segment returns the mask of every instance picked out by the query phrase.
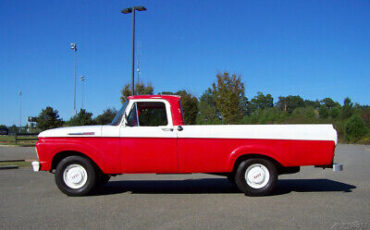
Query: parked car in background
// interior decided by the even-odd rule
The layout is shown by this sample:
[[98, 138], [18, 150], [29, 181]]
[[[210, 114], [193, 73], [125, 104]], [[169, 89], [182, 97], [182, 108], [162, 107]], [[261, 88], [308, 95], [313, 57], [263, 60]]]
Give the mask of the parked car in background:
[[0, 135], [8, 135], [9, 132], [7, 128], [5, 127], [1, 127], [0, 130]]

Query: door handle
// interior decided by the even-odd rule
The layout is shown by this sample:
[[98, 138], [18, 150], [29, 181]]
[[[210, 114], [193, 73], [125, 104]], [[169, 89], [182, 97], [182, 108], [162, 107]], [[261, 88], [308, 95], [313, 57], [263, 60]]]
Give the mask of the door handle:
[[162, 128], [163, 131], [173, 131], [175, 129], [171, 128]]

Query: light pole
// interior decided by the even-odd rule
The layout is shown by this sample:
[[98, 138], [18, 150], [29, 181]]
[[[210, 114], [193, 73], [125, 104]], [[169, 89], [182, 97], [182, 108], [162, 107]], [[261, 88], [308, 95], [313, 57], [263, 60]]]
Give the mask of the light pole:
[[19, 122], [19, 133], [21, 129], [21, 127], [22, 123], [21, 125], [22, 115], [22, 92], [21, 89], [18, 93], [20, 102], [20, 107]]
[[136, 68], [137, 74], [137, 78], [138, 78], [137, 82], [140, 83], [140, 76], [141, 72], [140, 65], [140, 52], [141, 54], [140, 50], [141, 52], [140, 47], [140, 42], [138, 45], [137, 60], [137, 70]]
[[75, 43], [71, 43], [70, 46], [71, 49], [75, 51], [74, 54], [75, 52], [74, 59], [74, 115], [76, 115], [76, 82], [77, 66], [77, 59], [76, 61], [77, 57], [76, 58], [77, 50], [77, 44]]
[[126, 14], [132, 13], [132, 95], [135, 95], [134, 77], [135, 67], [135, 11], [144, 11], [147, 9], [143, 6], [132, 6], [134, 7], [127, 8], [121, 11], [121, 13]]
[[84, 105], [84, 84], [86, 79], [84, 75], [83, 74], [80, 78], [82, 84], [81, 91], [82, 91], [81, 94], [82, 94], [81, 99], [81, 109], [83, 109]]

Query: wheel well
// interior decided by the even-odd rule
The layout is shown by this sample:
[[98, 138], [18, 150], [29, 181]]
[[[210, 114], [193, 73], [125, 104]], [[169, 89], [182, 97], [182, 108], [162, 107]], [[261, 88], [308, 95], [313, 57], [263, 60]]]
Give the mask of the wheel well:
[[241, 156], [234, 162], [233, 169], [232, 173], [234, 174], [236, 171], [238, 166], [241, 162], [245, 160], [254, 158], [265, 159], [270, 161], [275, 165], [277, 169], [279, 174], [281, 174], [285, 172], [286, 167], [282, 166], [279, 162], [272, 158], [265, 155], [259, 154], [246, 154]]
[[88, 159], [92, 162], [94, 167], [99, 170], [101, 170], [93, 160], [86, 155], [82, 153], [74, 151], [65, 151], [63, 152], [57, 153], [53, 158], [51, 167], [51, 171], [55, 170], [60, 161], [67, 157], [72, 156], [79, 156]]

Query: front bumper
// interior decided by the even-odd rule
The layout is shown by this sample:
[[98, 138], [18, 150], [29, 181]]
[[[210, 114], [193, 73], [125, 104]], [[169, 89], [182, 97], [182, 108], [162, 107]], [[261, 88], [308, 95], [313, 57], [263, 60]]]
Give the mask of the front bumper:
[[36, 171], [40, 171], [40, 163], [37, 161], [33, 161], [32, 164], [33, 171], [38, 172]]

